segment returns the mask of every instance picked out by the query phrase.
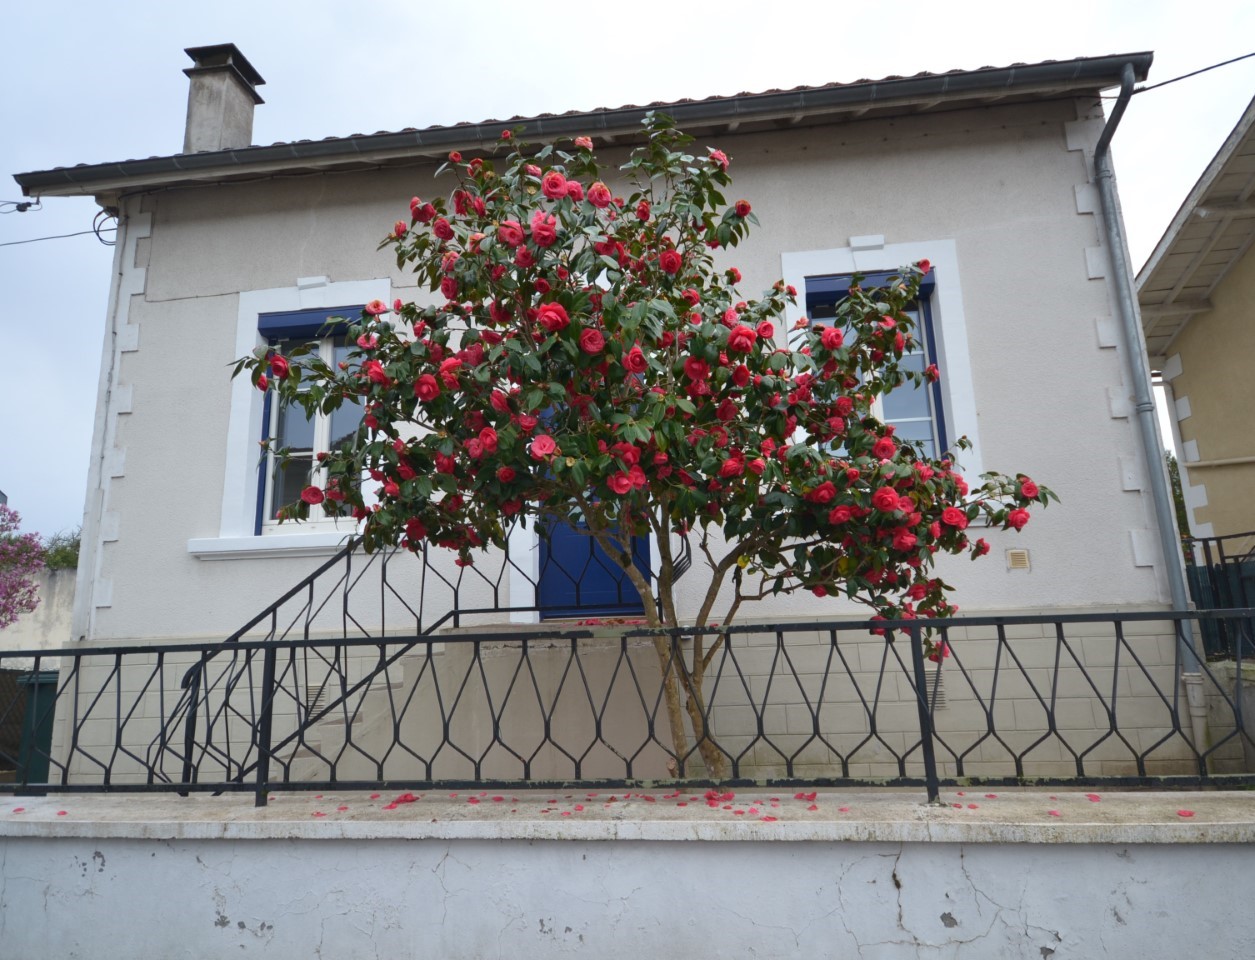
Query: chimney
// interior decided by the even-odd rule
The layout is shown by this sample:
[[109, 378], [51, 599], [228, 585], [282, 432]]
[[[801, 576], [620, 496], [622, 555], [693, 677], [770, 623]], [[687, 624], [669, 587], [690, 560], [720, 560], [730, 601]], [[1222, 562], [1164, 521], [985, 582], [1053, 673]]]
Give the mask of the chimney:
[[233, 43], [188, 48], [184, 50], [195, 63], [184, 71], [190, 80], [187, 116], [183, 153], [215, 151], [251, 146], [254, 106], [264, 102], [254, 89], [266, 82]]

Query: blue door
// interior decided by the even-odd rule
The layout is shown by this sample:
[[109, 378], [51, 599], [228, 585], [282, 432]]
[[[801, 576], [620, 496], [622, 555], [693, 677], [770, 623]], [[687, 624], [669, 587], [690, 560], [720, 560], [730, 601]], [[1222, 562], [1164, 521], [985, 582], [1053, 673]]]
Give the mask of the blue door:
[[[643, 612], [643, 604], [634, 586], [617, 564], [609, 558], [592, 536], [583, 531], [582, 526], [555, 522], [550, 525], [547, 538], [542, 536], [540, 547], [540, 580], [538, 590], [538, 604], [542, 618], [586, 616], [632, 616]], [[651, 574], [648, 537], [634, 537], [633, 542], [633, 563], [647, 578]]]

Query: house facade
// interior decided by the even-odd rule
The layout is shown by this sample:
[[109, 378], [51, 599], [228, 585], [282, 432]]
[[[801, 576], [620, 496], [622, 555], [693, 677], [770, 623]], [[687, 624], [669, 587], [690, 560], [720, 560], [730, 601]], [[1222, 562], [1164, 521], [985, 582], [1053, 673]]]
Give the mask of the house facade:
[[[745, 292], [766, 289], [781, 277], [800, 291], [791, 321], [828, 310], [852, 275], [885, 272], [924, 258], [934, 266], [919, 306], [942, 387], [916, 408], [886, 415], [940, 451], [964, 435], [973, 445], [958, 461], [966, 474], [1021, 471], [1056, 490], [1062, 501], [1019, 533], [983, 529], [993, 554], [980, 564], [949, 558], [938, 564], [964, 614], [987, 615], [1169, 609], [1175, 556], [1165, 557], [1147, 452], [1137, 424], [1132, 370], [1146, 367], [1141, 347], [1122, 334], [1113, 264], [1128, 255], [1111, 249], [1093, 166], [1105, 122], [1098, 92], [1149, 69], [1150, 54], [1132, 54], [658, 104], [682, 129], [731, 156], [736, 195], [750, 198], [763, 226], [723, 260], [741, 270]], [[189, 50], [194, 62], [184, 152], [166, 157], [23, 174], [16, 179], [29, 196], [90, 196], [119, 217], [115, 278], [106, 324], [74, 624], [75, 640], [86, 644], [212, 642], [232, 635], [341, 548], [353, 528], [326, 521], [293, 526], [269, 521], [288, 481], [259, 455], [259, 440], [278, 433], [297, 438], [311, 458], [341, 430], [332, 416], [290, 424], [244, 378], [230, 379], [231, 363], [263, 344], [314, 337], [327, 317], [359, 310], [367, 301], [422, 297], [416, 281], [375, 248], [414, 196], [448, 189], [433, 173], [449, 152], [490, 151], [508, 126], [525, 142], [588, 135], [610, 159], [628, 154], [646, 109], [636, 107], [265, 146], [249, 145], [260, 75], [232, 45]], [[536, 535], [521, 529], [511, 539], [509, 562], [470, 577], [433, 552], [424, 564], [401, 557], [352, 621], [383, 634], [424, 633], [430, 624], [485, 629], [536, 624], [548, 566]], [[742, 612], [742, 621], [774, 624], [862, 617], [861, 607], [809, 594], [765, 600]], [[296, 615], [304, 636], [334, 635], [347, 618], [344, 609], [315, 604]], [[1176, 640], [1169, 629], [1141, 641], [1170, 690], [1175, 683]], [[696, 561], [681, 600], [681, 619], [693, 617], [702, 586]], [[278, 613], [242, 631], [252, 637], [274, 630]], [[1095, 717], [1078, 686], [1082, 726]], [[450, 621], [440, 613], [451, 602], [469, 612]], [[579, 600], [559, 604], [564, 617], [581, 613]], [[721, 730], [738, 735], [732, 709]], [[894, 696], [913, 697], [904, 678]]]
[[[1255, 405], [1255, 385], [1247, 370], [1255, 352], [1255, 103], [1254, 99], [1184, 201], [1136, 279], [1150, 365], [1160, 373], [1168, 392], [1191, 535], [1202, 538], [1230, 537], [1255, 531], [1255, 506], [1249, 493], [1255, 484], [1255, 427], [1247, 414]], [[1231, 542], [1228, 556], [1240, 556], [1255, 547], [1255, 537]]]

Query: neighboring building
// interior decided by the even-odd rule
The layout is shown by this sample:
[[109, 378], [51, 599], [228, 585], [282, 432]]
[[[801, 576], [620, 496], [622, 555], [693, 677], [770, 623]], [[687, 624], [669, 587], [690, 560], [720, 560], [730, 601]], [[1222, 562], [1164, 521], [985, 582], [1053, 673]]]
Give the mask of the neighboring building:
[[[923, 305], [944, 385], [913, 425], [940, 448], [966, 434], [975, 448], [959, 459], [967, 472], [1021, 470], [1055, 490], [1063, 500], [1017, 535], [985, 530], [995, 556], [980, 564], [949, 558], [939, 566], [965, 613], [1077, 613], [1170, 607], [1168, 570], [1150, 490], [1147, 454], [1138, 436], [1129, 370], [1146, 364], [1139, 345], [1123, 341], [1111, 264], [1128, 253], [1108, 250], [1092, 159], [1105, 123], [1099, 91], [1119, 84], [1126, 65], [1144, 79], [1152, 55], [1137, 53], [656, 104], [689, 133], [732, 156], [736, 195], [750, 198], [764, 225], [734, 255], [748, 293], [764, 289], [782, 276], [804, 294], [794, 315], [828, 308], [849, 274], [883, 272], [925, 257], [935, 266]], [[526, 141], [584, 134], [624, 151], [638, 135], [645, 108], [634, 107], [250, 147], [258, 73], [232, 45], [195, 49], [184, 153], [17, 176], [27, 196], [90, 196], [120, 217], [111, 310], [107, 319], [73, 634], [90, 643], [223, 639], [339, 549], [348, 529], [269, 524], [276, 475], [258, 463], [257, 443], [276, 414], [245, 379], [229, 380], [229, 365], [268, 339], [310, 335], [336, 309], [416, 294], [415, 281], [375, 248], [412, 196], [450, 189], [432, 173], [450, 151], [490, 151], [508, 125]], [[536, 540], [525, 533], [511, 542], [516, 568], [499, 583], [482, 583], [475, 606], [498, 610], [469, 622], [533, 621], [534, 589], [521, 567], [539, 564]], [[862, 608], [807, 596], [765, 601], [740, 613], [746, 623], [861, 615]], [[308, 445], [316, 451], [338, 427], [319, 420]], [[1159, 646], [1171, 687], [1175, 645], [1170, 635]], [[363, 623], [384, 607], [402, 612], [401, 593], [387, 592]], [[339, 628], [314, 619], [307, 631]]]
[[[1190, 525], [1189, 533], [1198, 537], [1223, 537], [1255, 531], [1255, 419], [1250, 415], [1255, 406], [1255, 188], [1255, 103], [1254, 99], [1184, 201], [1136, 279], [1149, 362], [1163, 377], [1176, 432], [1182, 483]], [[1230, 543], [1229, 556], [1241, 545]], [[1255, 547], [1255, 537], [1242, 548]]]

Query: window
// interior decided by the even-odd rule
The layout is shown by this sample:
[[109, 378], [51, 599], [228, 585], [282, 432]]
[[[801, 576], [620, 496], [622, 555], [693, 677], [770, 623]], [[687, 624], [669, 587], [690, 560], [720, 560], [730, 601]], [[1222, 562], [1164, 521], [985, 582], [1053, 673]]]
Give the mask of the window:
[[[360, 404], [346, 404], [329, 414], [317, 413], [311, 416], [300, 406], [280, 403], [272, 392], [266, 392], [262, 414], [262, 440], [270, 439], [269, 450], [259, 468], [255, 533], [278, 527], [273, 518], [280, 507], [299, 498], [301, 491], [310, 484], [325, 486], [324, 470], [317, 464], [317, 454], [337, 446], [357, 430], [363, 415]], [[274, 350], [286, 356], [301, 345], [315, 343], [322, 360], [332, 367], [346, 358], [349, 350], [344, 324], [327, 327], [328, 318], [337, 316], [351, 318], [361, 314], [361, 306], [340, 307], [261, 314], [258, 320], [258, 332]], [[283, 448], [289, 449], [288, 461], [282, 462], [276, 453]]]
[[883, 235], [851, 237], [848, 247], [782, 253], [781, 261], [783, 281], [799, 290], [798, 304], [789, 307], [786, 315], [789, 327], [815, 309], [821, 312], [809, 315], [822, 322], [825, 315], [831, 319], [836, 304], [846, 293], [851, 275], [862, 274], [865, 286], [896, 272], [904, 265], [927, 259], [933, 263], [916, 308], [921, 312], [917, 329], [920, 351], [908, 360], [918, 368], [936, 362], [941, 374], [940, 382], [915, 391], [907, 384], [892, 393], [876, 413], [879, 418], [895, 425], [900, 436], [923, 440], [929, 453], [943, 453], [962, 436], [972, 444], [958, 459], [965, 475], [976, 477], [984, 470], [977, 412], [957, 244], [953, 239], [933, 239], [887, 244]]
[[[898, 438], [921, 442], [926, 456], [936, 458], [949, 447], [942, 393], [940, 383], [917, 385], [908, 382], [876, 401], [873, 412], [879, 419], [894, 426]], [[902, 368], [921, 372], [930, 364], [937, 362], [936, 336], [933, 328], [931, 301], [935, 287], [935, 271], [931, 271], [921, 282], [918, 299], [907, 310], [914, 320], [914, 342], [901, 361]], [[821, 324], [830, 323], [836, 315], [836, 307], [847, 295], [855, 274], [846, 274], [829, 277], [807, 277], [805, 283], [805, 310], [812, 321]], [[866, 290], [885, 284], [892, 272], [863, 274], [861, 284]]]

